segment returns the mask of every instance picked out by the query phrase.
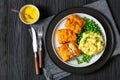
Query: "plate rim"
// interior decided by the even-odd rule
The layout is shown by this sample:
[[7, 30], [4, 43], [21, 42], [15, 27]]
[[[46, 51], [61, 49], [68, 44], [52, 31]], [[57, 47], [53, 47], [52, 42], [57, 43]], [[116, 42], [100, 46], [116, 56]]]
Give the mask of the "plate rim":
[[[108, 60], [112, 54], [114, 49], [114, 44], [115, 46], [114, 41], [114, 35], [111, 24], [107, 18], [102, 14], [98, 11], [92, 8], [84, 7], [74, 7], [76, 8], [72, 8], [62, 11], [55, 16], [50, 22], [45, 35], [45, 44], [46, 42], [45, 46], [47, 50], [50, 57], [55, 64], [62, 69], [69, 72], [74, 73], [84, 74], [92, 72], [97, 70], [103, 66]], [[108, 45], [108, 43], [106, 44], [106, 48], [111, 48], [110, 49], [109, 52], [110, 53], [106, 55], [105, 52], [103, 54], [100, 59], [99, 58], [96, 62], [89, 66], [85, 67], [74, 67], [67, 65], [57, 58], [55, 52], [54, 54], [54, 49], [52, 52], [52, 44], [51, 40], [52, 40], [51, 38], [50, 40], [48, 39], [48, 35], [47, 33], [49, 29], [49, 36], [51, 32], [52, 34], [52, 32], [54, 30], [55, 26], [54, 26], [53, 30], [51, 28], [49, 27], [54, 25], [52, 24], [55, 24], [55, 21], [60, 20], [64, 17], [70, 14], [75, 13], [81, 13], [79, 12], [84, 13], [86, 13], [94, 17], [102, 24], [106, 34], [107, 41], [108, 42], [110, 42], [112, 43], [110, 44], [109, 45], [112, 45], [109, 47]], [[107, 32], [105, 28], [106, 28], [105, 26], [106, 24], [109, 28], [110, 34], [108, 34], [107, 35], [108, 31]], [[108, 41], [108, 36], [109, 35], [109, 37], [112, 37], [112, 40], [110, 41]], [[95, 14], [93, 16], [93, 13], [97, 13]], [[82, 10], [82, 12], [80, 11], [77, 10]], [[105, 57], [105, 61], [103, 60]], [[49, 40], [50, 41], [50, 42], [47, 41]], [[49, 45], [50, 47], [47, 46]], [[46, 37], [47, 35], [47, 39]], [[102, 61], [104, 62], [101, 62]]]

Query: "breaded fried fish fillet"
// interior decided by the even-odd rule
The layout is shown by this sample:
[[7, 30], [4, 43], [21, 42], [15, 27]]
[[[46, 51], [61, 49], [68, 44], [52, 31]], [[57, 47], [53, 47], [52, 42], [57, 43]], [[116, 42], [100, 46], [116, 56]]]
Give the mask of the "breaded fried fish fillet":
[[64, 62], [65, 62], [73, 58], [74, 57], [70, 52], [68, 49], [68, 45], [67, 44], [63, 44], [63, 45], [57, 48], [58, 53]]
[[69, 42], [74, 41], [76, 42], [77, 38], [76, 34], [72, 31], [68, 29], [59, 29], [61, 30], [57, 30], [58, 43], [59, 42], [61, 44]]
[[58, 53], [64, 62], [71, 60], [73, 57], [78, 56], [79, 56], [81, 52], [77, 47], [76, 43], [75, 42], [72, 42], [64, 44], [57, 48]]
[[74, 14], [71, 15], [66, 19], [65, 26], [69, 29], [73, 31], [78, 34], [79, 33], [80, 33], [82, 29], [86, 22], [81, 18], [78, 16]]

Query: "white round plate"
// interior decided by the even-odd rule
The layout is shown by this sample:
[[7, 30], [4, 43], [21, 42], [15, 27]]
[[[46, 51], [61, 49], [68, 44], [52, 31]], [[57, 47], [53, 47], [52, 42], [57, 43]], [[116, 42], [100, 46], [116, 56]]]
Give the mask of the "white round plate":
[[[103, 51], [97, 54], [93, 57], [92, 58], [89, 62], [90, 63], [85, 63], [85, 62], [81, 64], [77, 64], [76, 60], [74, 59], [71, 60], [67, 62], [63, 62], [66, 64], [73, 67], [86, 67], [96, 62], [102, 55], [106, 47], [106, 40], [107, 42], [106, 38], [106, 34], [104, 29], [101, 23], [94, 17], [90, 15], [83, 13], [72, 13], [78, 15], [80, 17], [86, 17], [92, 19], [94, 22], [95, 20], [95, 24], [96, 22], [99, 26], [101, 30], [104, 41], [105, 42], [104, 49]], [[56, 31], [59, 29], [67, 28], [65, 26], [66, 17], [67, 19], [69, 16], [69, 15], [65, 17], [58, 22], [53, 31], [52, 38], [52, 43], [53, 49], [57, 57], [62, 61], [61, 57], [59, 56], [57, 50], [55, 49], [61, 45], [61, 44], [58, 43]], [[81, 54], [78, 58], [80, 59], [82, 56]]]

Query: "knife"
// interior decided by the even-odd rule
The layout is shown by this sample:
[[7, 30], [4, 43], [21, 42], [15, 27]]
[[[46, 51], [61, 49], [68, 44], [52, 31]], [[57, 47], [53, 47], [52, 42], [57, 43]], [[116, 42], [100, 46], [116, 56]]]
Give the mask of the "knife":
[[32, 34], [32, 38], [33, 42], [32, 43], [34, 55], [34, 59], [35, 65], [36, 75], [39, 75], [39, 67], [37, 54], [37, 44], [36, 33], [34, 29], [34, 28], [31, 27]]

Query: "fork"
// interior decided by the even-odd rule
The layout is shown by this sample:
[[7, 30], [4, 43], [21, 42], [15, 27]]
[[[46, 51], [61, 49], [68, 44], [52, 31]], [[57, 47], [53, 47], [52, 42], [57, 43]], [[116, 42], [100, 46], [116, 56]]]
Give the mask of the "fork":
[[42, 50], [42, 44], [43, 32], [43, 26], [41, 26], [38, 30], [38, 43], [39, 49], [38, 50], [39, 62], [39, 68], [42, 68], [42, 64], [43, 66], [42, 61], [42, 55], [43, 57]]

